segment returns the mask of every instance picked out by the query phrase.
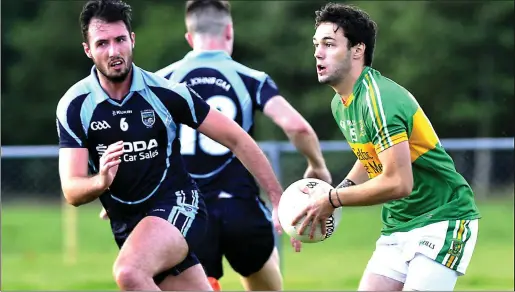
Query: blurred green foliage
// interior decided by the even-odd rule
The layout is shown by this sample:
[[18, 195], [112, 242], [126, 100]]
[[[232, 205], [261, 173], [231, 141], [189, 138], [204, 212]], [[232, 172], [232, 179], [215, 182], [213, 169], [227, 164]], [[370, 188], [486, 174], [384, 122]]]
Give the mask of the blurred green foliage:
[[[510, 114], [513, 108], [513, 19], [514, 5], [512, 1], [481, 2], [477, 1], [434, 2], [424, 1], [367, 1], [352, 3], [367, 11], [379, 26], [374, 67], [412, 92], [426, 112], [440, 137], [512, 136], [513, 118]], [[84, 55], [78, 17], [84, 1], [49, 1], [20, 0], [16, 1], [2, 1], [2, 65], [2, 144], [56, 144], [55, 113], [57, 102], [71, 85], [88, 75], [92, 62]], [[334, 92], [328, 87], [317, 83], [311, 38], [314, 33], [314, 12], [327, 1], [232, 1], [235, 35], [234, 59], [248, 66], [269, 73], [280, 87], [282, 93], [311, 123], [321, 139], [343, 139], [331, 116], [329, 104]], [[146, 70], [154, 71], [180, 59], [190, 49], [184, 38], [184, 4], [180, 1], [128, 1], [133, 7], [133, 27], [136, 34], [135, 63]], [[285, 140], [284, 134], [262, 115], [258, 115], [256, 134], [258, 140]]]

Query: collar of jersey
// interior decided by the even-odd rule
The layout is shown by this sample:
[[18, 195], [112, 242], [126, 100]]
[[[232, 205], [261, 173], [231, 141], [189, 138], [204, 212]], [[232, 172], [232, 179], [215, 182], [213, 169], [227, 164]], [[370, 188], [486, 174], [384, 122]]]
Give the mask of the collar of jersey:
[[[96, 70], [96, 66], [94, 64], [91, 69], [91, 73], [90, 77], [95, 90], [95, 99], [96, 103], [100, 103], [110, 98], [108, 96], [102, 88], [99, 82]], [[133, 77], [130, 89], [129, 94], [140, 91], [145, 89], [145, 85], [143, 76], [140, 68], [133, 63], [132, 66]]]
[[226, 51], [220, 50], [194, 50], [189, 52], [188, 52], [185, 57], [187, 59], [202, 59], [207, 60], [205, 59], [214, 60], [224, 60], [231, 59], [231, 57]]
[[354, 99], [356, 95], [358, 95], [359, 88], [360, 88], [362, 84], [362, 80], [364, 79], [366, 74], [370, 71], [371, 68], [369, 66], [365, 66], [357, 80], [354, 85], [353, 90], [353, 91], [349, 97], [347, 99], [345, 103], [342, 98], [342, 101], [343, 105], [347, 107], [349, 106]]

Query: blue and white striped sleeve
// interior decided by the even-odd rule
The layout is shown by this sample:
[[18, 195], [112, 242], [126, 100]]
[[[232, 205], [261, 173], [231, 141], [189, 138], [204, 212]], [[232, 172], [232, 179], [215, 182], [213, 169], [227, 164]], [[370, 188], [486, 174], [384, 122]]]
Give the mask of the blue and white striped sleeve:
[[65, 95], [58, 104], [56, 114], [57, 134], [58, 132], [59, 144], [60, 148], [86, 148], [87, 146], [84, 132], [80, 116], [81, 106], [86, 96], [87, 95], [81, 96], [75, 98]]

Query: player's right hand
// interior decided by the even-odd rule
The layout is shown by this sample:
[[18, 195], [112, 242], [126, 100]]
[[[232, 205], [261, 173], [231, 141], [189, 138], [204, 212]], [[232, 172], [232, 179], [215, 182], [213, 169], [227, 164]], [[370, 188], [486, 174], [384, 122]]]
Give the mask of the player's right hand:
[[330, 172], [327, 167], [321, 167], [317, 168], [313, 167], [309, 164], [304, 174], [303, 178], [314, 178], [322, 180], [330, 184], [332, 184], [332, 177]]
[[123, 154], [123, 141], [118, 141], [108, 146], [108, 147], [104, 153], [100, 158], [99, 169], [99, 175], [102, 181], [102, 185], [108, 188], [112, 183], [115, 177], [118, 170], [119, 165], [121, 162], [121, 157]]

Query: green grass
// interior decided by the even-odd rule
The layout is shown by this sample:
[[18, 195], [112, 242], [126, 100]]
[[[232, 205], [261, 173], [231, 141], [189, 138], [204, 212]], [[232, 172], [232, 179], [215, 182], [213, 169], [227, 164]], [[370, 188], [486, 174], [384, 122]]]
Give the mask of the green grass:
[[[107, 222], [99, 220], [97, 216], [99, 209], [98, 205], [79, 207], [78, 212], [78, 245], [79, 249], [76, 264], [65, 264], [63, 250], [62, 214], [59, 206], [43, 206], [25, 204], [2, 206], [2, 290], [117, 290], [111, 275], [112, 264], [115, 258], [117, 250]], [[342, 222], [333, 237], [325, 242], [316, 244], [305, 244], [301, 253], [294, 253], [288, 245], [288, 240], [284, 237], [283, 267], [286, 290], [355, 290], [365, 266], [374, 248], [380, 227], [379, 216], [379, 208], [350, 208], [345, 210]], [[456, 290], [514, 290], [514, 270], [513, 201], [491, 202], [479, 204], [483, 217], [480, 222], [480, 230], [478, 242], [467, 275], [459, 279]], [[238, 277], [226, 264], [225, 275], [221, 282], [223, 290], [241, 290]]]

